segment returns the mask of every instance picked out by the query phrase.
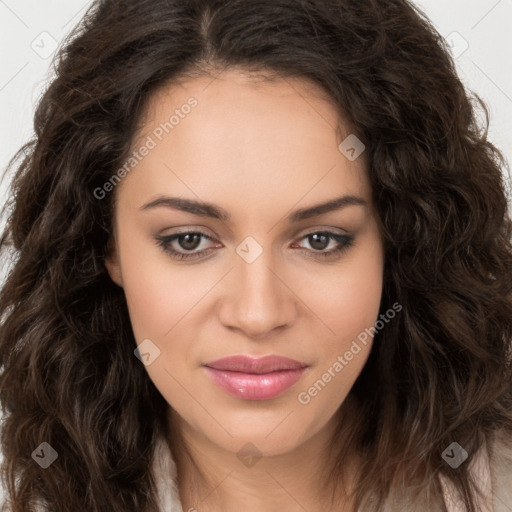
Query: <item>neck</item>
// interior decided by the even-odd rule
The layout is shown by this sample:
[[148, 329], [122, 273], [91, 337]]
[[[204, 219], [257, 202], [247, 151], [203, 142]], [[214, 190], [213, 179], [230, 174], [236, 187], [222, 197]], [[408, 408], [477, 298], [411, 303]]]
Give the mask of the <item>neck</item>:
[[171, 409], [171, 422], [174, 441], [173, 450], [178, 473], [178, 486], [183, 510], [203, 512], [238, 512], [283, 511], [319, 511], [354, 512], [354, 504], [350, 493], [354, 486], [359, 461], [353, 450], [344, 460], [342, 477], [337, 484], [329, 482], [329, 475], [338, 453], [333, 448], [332, 439], [341, 435], [338, 428], [339, 414], [334, 415], [330, 422], [309, 439], [289, 452], [273, 456], [245, 457], [219, 446], [188, 425]]

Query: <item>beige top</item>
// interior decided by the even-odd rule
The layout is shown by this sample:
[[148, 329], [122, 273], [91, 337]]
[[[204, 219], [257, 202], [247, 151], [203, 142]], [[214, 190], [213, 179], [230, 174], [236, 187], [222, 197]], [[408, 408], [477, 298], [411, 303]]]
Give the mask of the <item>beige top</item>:
[[[479, 485], [484, 497], [479, 504], [478, 512], [512, 512], [512, 438], [507, 441], [499, 440], [495, 441], [490, 452], [484, 447], [477, 457], [473, 458], [470, 467], [471, 471]], [[161, 512], [184, 512], [181, 504], [177, 482], [177, 470], [173, 457], [165, 440], [159, 439], [152, 467], [157, 486], [159, 505]], [[456, 490], [450, 482], [442, 478], [440, 480], [443, 492], [447, 512], [466, 512]], [[411, 512], [432, 512], [433, 508], [425, 503], [414, 502], [405, 508], [395, 502], [389, 501], [381, 512], [396, 512], [397, 510]], [[2, 489], [0, 489], [0, 497], [3, 503]], [[492, 467], [490, 465], [489, 453], [491, 453]], [[36, 506], [36, 510], [43, 509]], [[185, 512], [194, 512], [191, 510]]]
[[[488, 453], [487, 449], [481, 451], [478, 457], [474, 458], [471, 465], [471, 472], [483, 493], [483, 497], [478, 496], [478, 508], [479, 512], [495, 512], [493, 502], [491, 475]], [[445, 502], [448, 512], [466, 512], [463, 504], [457, 491], [449, 480], [444, 478], [441, 474], [440, 480]]]
[[[512, 512], [512, 443], [496, 443], [492, 454], [494, 466], [492, 472], [487, 448], [485, 446], [478, 455], [472, 459], [470, 469], [479, 485], [484, 497], [479, 504], [478, 512]], [[166, 441], [160, 440], [158, 446], [153, 465], [153, 470], [157, 483], [161, 512], [184, 512], [180, 500], [177, 484], [177, 473], [176, 466]], [[451, 482], [441, 477], [440, 480], [443, 492], [447, 512], [466, 512], [466, 511], [456, 490]], [[411, 508], [407, 508], [407, 512], [432, 512], [432, 509], [424, 504], [419, 503]], [[396, 504], [389, 503], [382, 512], [396, 512]], [[400, 510], [404, 510], [401, 506]]]

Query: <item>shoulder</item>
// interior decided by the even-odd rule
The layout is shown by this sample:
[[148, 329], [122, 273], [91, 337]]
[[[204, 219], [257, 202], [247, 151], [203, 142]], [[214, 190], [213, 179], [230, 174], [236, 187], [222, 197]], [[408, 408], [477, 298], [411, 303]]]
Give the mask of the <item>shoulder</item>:
[[[512, 508], [512, 436], [499, 432], [484, 445], [472, 460], [469, 469], [479, 492], [478, 498], [478, 511], [483, 512], [510, 512]], [[460, 495], [447, 479], [440, 477], [440, 481], [443, 491], [443, 496], [448, 512], [465, 512]]]
[[[183, 512], [179, 495], [177, 481], [177, 471], [174, 459], [167, 443], [163, 438], [159, 438], [156, 447], [151, 469], [157, 486], [159, 509], [163, 512]], [[0, 481], [0, 512], [10, 512], [12, 506], [7, 498], [7, 493], [2, 481]], [[40, 501], [35, 504], [34, 512], [41, 512], [45, 510]], [[0, 463], [3, 461], [0, 453]]]
[[159, 505], [161, 511], [170, 512], [183, 512], [179, 494], [177, 479], [177, 470], [175, 462], [168, 443], [163, 438], [159, 438], [155, 450], [155, 454], [152, 466], [153, 475], [157, 486]]
[[491, 477], [494, 508], [494, 512], [510, 512], [512, 509], [512, 434], [504, 434], [500, 432], [496, 434], [489, 446], [490, 470]]

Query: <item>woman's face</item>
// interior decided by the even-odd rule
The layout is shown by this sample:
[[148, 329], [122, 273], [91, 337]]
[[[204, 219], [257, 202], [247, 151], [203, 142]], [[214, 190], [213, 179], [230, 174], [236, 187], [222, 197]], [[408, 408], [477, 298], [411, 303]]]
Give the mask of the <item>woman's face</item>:
[[[382, 290], [383, 250], [371, 198], [365, 155], [351, 138], [339, 149], [340, 144], [351, 132], [341, 127], [335, 110], [316, 87], [303, 81], [287, 80], [257, 83], [238, 71], [230, 70], [215, 78], [199, 78], [161, 90], [152, 97], [144, 117], [140, 138], [132, 144], [136, 154], [125, 168], [126, 175], [116, 187], [115, 247], [106, 263], [112, 279], [124, 289], [134, 334], [150, 378], [187, 428], [216, 445], [235, 452], [250, 442], [264, 455], [287, 453], [323, 430], [343, 402], [366, 361], [373, 341], [367, 330], [377, 321]], [[297, 360], [299, 369], [276, 367], [210, 369], [206, 365], [225, 357], [242, 355], [253, 358], [274, 355]], [[312, 208], [344, 196], [359, 198], [340, 205], [307, 213]], [[189, 201], [183, 209], [169, 197]]]

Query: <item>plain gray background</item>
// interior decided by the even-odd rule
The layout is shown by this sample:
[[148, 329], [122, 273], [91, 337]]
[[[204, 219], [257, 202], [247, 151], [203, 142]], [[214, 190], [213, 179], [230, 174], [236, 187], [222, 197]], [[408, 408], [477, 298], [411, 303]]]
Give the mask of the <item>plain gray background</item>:
[[[79, 0], [0, 0], [0, 168], [2, 172], [15, 152], [32, 135], [32, 120], [35, 104], [46, 84], [50, 71], [51, 55], [62, 39], [82, 17], [91, 1]], [[512, 163], [512, 69], [510, 53], [512, 46], [512, 0], [421, 0], [414, 2], [424, 10], [441, 34], [451, 42], [459, 74], [466, 87], [480, 95], [489, 106], [490, 114], [489, 139], [503, 151], [508, 160]], [[6, 181], [0, 185], [0, 204], [6, 201]]]

